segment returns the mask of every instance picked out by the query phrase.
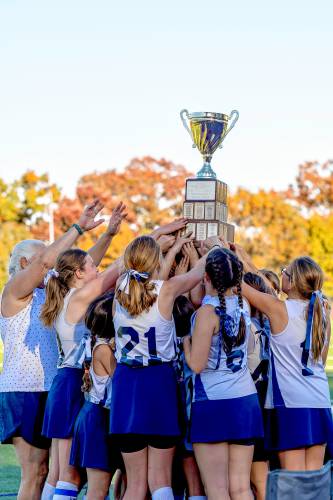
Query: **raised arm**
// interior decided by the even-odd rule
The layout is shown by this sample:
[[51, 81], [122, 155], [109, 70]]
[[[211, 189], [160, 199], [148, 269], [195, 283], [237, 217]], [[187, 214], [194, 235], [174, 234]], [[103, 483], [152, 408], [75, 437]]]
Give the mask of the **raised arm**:
[[110, 245], [114, 236], [119, 232], [122, 222], [127, 215], [126, 211], [126, 207], [121, 201], [112, 212], [107, 229], [101, 236], [96, 243], [88, 252], [97, 267], [100, 264]]
[[284, 330], [288, 322], [288, 316], [285, 303], [272, 294], [260, 292], [243, 282], [242, 285], [242, 295], [255, 307], [266, 315], [269, 319], [272, 333], [279, 333]]
[[198, 374], [206, 367], [210, 349], [212, 336], [218, 328], [218, 320], [213, 308], [211, 305], [204, 305], [196, 313], [194, 329], [192, 335], [192, 344], [189, 337], [185, 337], [183, 345], [186, 362], [193, 372]]
[[180, 230], [184, 229], [187, 223], [188, 223], [188, 219], [184, 218], [179, 218], [170, 223], [161, 226], [153, 231], [150, 235], [152, 237], [156, 240], [163, 235], [167, 235], [175, 233]]
[[173, 246], [169, 249], [162, 262], [159, 277], [162, 280], [168, 280], [172, 266], [174, 262], [176, 256], [182, 249], [185, 244], [191, 242], [192, 238], [187, 236], [181, 237], [178, 235]]
[[18, 301], [23, 300], [30, 296], [34, 289], [40, 285], [49, 269], [53, 268], [57, 258], [60, 253], [70, 248], [76, 242], [78, 238], [84, 231], [88, 231], [100, 225], [105, 220], [101, 219], [95, 221], [94, 219], [104, 206], [97, 200], [85, 208], [78, 221], [76, 227], [72, 226], [66, 233], [50, 245], [40, 249], [36, 248], [36, 255], [32, 258], [30, 262], [25, 259], [25, 267], [14, 275], [5, 286], [3, 296], [5, 301], [8, 298]]
[[85, 313], [90, 303], [96, 298], [111, 289], [115, 287], [117, 279], [121, 273], [123, 260], [121, 256], [114, 262], [103, 272], [98, 275], [99, 276], [75, 291], [70, 299], [68, 307], [68, 313], [71, 322], [75, 323], [81, 320]]

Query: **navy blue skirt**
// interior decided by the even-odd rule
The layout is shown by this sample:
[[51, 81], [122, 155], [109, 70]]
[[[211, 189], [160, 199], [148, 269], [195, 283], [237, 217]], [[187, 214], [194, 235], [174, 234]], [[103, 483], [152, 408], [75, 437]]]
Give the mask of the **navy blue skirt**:
[[193, 402], [191, 412], [191, 426], [190, 435], [192, 443], [204, 443], [225, 442], [249, 445], [254, 444], [256, 439], [263, 437], [263, 427], [262, 416], [257, 393], [246, 396], [237, 398], [221, 400], [208, 400]]
[[268, 450], [277, 451], [288, 450], [329, 443], [333, 441], [333, 425], [331, 408], [323, 409], [293, 408], [278, 407], [274, 409], [265, 410], [265, 446]]
[[57, 370], [57, 374], [54, 379], [48, 396], [46, 406], [42, 432], [45, 437], [52, 438], [68, 439], [73, 436], [75, 420], [84, 402], [84, 395], [81, 389], [83, 372], [81, 369], [64, 367]]
[[51, 441], [42, 435], [42, 428], [45, 408], [48, 392], [4, 392], [0, 394], [0, 442], [3, 444], [12, 443], [12, 437], [22, 437], [26, 442], [35, 447], [43, 449], [49, 449]]
[[122, 460], [120, 452], [112, 443], [108, 433], [109, 429], [109, 417], [110, 411], [102, 406], [86, 401], [80, 411], [75, 423], [73, 440], [71, 449], [70, 464], [77, 467], [99, 469], [109, 472], [113, 472], [118, 468], [122, 468]]
[[110, 434], [138, 434], [168, 436], [180, 436], [178, 413], [177, 382], [175, 371], [172, 364], [165, 363], [160, 365], [136, 368], [130, 367], [124, 364], [117, 364], [112, 383], [112, 394], [110, 418]]

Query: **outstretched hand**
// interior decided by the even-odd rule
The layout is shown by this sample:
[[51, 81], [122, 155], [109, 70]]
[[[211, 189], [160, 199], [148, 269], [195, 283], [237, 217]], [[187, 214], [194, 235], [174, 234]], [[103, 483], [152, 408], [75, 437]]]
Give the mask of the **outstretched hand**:
[[180, 230], [184, 228], [188, 222], [188, 219], [184, 218], [180, 218], [173, 221], [172, 222], [161, 226], [153, 232], [151, 236], [158, 238], [162, 236], [163, 235], [169, 235], [175, 233]]
[[112, 212], [108, 225], [108, 227], [106, 233], [111, 236], [115, 235], [119, 232], [122, 221], [127, 217], [126, 206], [122, 201], [115, 207], [115, 208]]
[[78, 223], [84, 231], [89, 231], [95, 228], [104, 222], [105, 218], [101, 218], [95, 221], [95, 217], [100, 213], [104, 206], [97, 198], [96, 200], [85, 207], [78, 221]]

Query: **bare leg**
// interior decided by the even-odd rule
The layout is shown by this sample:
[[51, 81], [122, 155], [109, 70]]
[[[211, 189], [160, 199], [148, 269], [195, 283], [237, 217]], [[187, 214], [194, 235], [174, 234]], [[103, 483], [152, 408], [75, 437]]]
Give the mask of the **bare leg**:
[[251, 482], [254, 487], [255, 491], [256, 500], [265, 500], [266, 489], [266, 485], [268, 472], [268, 462], [259, 461], [252, 463], [251, 472]]
[[21, 437], [15, 437], [13, 440], [15, 450], [21, 469], [21, 481], [18, 496], [18, 500], [39, 500], [48, 471], [48, 460], [49, 454], [48, 450], [39, 449], [29, 444]]
[[87, 496], [87, 500], [104, 500], [108, 494], [111, 481], [111, 473], [106, 472], [98, 469], [87, 468], [88, 484]]
[[253, 494], [251, 489], [250, 480], [251, 468], [253, 456], [254, 446], [247, 446], [236, 444], [229, 444], [229, 489], [231, 500], [253, 500]]
[[115, 500], [121, 500], [124, 496], [126, 489], [126, 475], [122, 473], [122, 472], [119, 468], [115, 473], [115, 474], [113, 478], [114, 480], [113, 493]]
[[145, 449], [131, 453], [122, 453], [126, 469], [127, 483], [126, 491], [124, 496], [124, 500], [145, 500], [147, 491], [147, 482], [148, 450], [146, 447]]
[[305, 449], [305, 454], [306, 470], [319, 470], [323, 465], [324, 461], [325, 451], [326, 445], [316, 445]]
[[228, 468], [229, 452], [227, 443], [197, 443], [193, 445], [195, 455], [207, 496], [211, 500], [230, 500], [229, 492], [228, 473]]
[[165, 487], [171, 487], [172, 475], [172, 465], [175, 449], [174, 447], [166, 449], [159, 449], [149, 446], [148, 449], [148, 483], [151, 494], [152, 493], [160, 488]]
[[68, 482], [74, 484], [79, 487], [81, 480], [80, 474], [76, 467], [69, 465], [71, 446], [72, 442], [72, 438], [67, 439], [58, 439], [59, 467], [59, 481]]
[[187, 483], [188, 491], [189, 496], [204, 496], [205, 494], [204, 487], [202, 483], [199, 468], [196, 462], [194, 455], [193, 456], [189, 456], [183, 459], [183, 468]]
[[306, 470], [305, 450], [303, 447], [299, 449], [290, 450], [282, 451], [278, 452], [281, 468], [284, 469], [298, 471], [302, 471]]
[[50, 458], [49, 472], [47, 478], [47, 482], [51, 485], [55, 487], [57, 482], [59, 479], [59, 457], [58, 440], [56, 439], [52, 439], [52, 443], [51, 447]]

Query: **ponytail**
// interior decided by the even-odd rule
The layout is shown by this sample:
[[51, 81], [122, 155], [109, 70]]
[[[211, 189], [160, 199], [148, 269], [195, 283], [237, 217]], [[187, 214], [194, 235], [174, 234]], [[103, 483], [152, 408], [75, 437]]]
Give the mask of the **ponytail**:
[[44, 305], [42, 306], [40, 318], [44, 325], [48, 327], [52, 327], [64, 306], [64, 298], [68, 293], [72, 284], [75, 273], [75, 271], [79, 269], [83, 270], [87, 253], [79, 249], [70, 249], [60, 254], [58, 257], [55, 268], [55, 272], [51, 273], [46, 286], [46, 299]]
[[151, 277], [155, 271], [159, 270], [160, 260], [160, 248], [154, 239], [148, 236], [141, 236], [132, 241], [125, 250], [124, 259], [124, 263], [126, 271], [122, 277], [120, 283], [117, 288], [116, 297], [118, 301], [127, 311], [132, 316], [136, 316], [150, 309], [157, 299], [155, 283], [151, 282]]
[[118, 287], [116, 295], [118, 301], [128, 312], [132, 316], [136, 316], [149, 309], [154, 304], [157, 299], [157, 295], [155, 292], [155, 284], [148, 280], [144, 281], [134, 279], [130, 276], [128, 287], [128, 293], [124, 290], [122, 290]]
[[[307, 320], [312, 322], [312, 335], [311, 350], [314, 361], [318, 361], [321, 357], [322, 351], [325, 343], [326, 331], [326, 318], [323, 305], [321, 293], [314, 292], [314, 293], [310, 301], [307, 313]], [[314, 301], [313, 306], [311, 303], [312, 299]], [[311, 319], [311, 312], [313, 316]]]
[[68, 294], [69, 288], [65, 284], [61, 283], [59, 279], [55, 276], [51, 276], [48, 281], [46, 288], [46, 299], [41, 311], [41, 320], [46, 327], [52, 327], [55, 321], [63, 307], [64, 303], [64, 297]]

